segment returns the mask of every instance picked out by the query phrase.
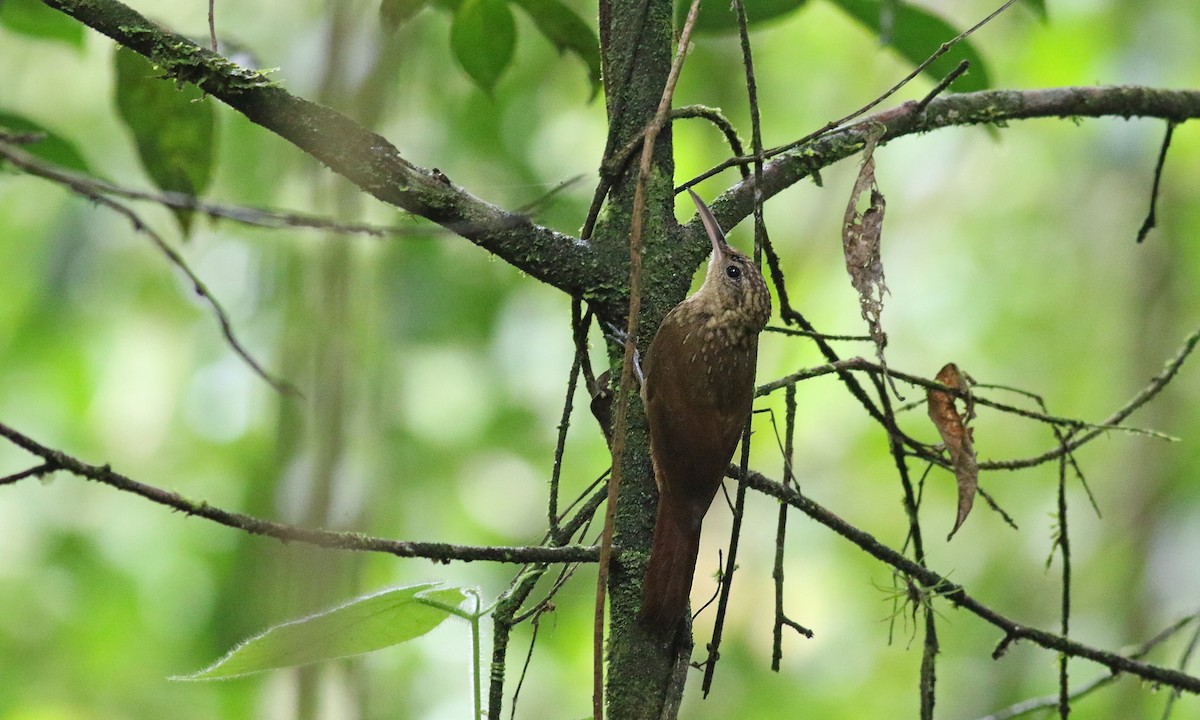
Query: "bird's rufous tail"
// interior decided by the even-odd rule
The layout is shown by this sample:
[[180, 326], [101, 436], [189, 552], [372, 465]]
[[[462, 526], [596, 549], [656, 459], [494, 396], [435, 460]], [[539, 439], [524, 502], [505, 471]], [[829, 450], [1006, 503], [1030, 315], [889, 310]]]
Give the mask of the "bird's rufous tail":
[[700, 538], [699, 527], [693, 533], [679, 525], [660, 497], [651, 553], [647, 568], [643, 590], [643, 600], [639, 618], [642, 623], [665, 634], [674, 631], [678, 623], [687, 611], [694, 572], [697, 562]]

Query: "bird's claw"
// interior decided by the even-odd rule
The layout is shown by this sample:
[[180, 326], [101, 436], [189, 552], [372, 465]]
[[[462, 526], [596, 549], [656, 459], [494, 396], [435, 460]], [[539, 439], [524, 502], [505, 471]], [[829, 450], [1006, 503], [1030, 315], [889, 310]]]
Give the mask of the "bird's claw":
[[[625, 330], [609, 322], [602, 322], [601, 326], [604, 336], [612, 342], [621, 346], [626, 346], [628, 339], [628, 334]], [[644, 385], [645, 381], [640, 359], [640, 353], [635, 344], [633, 350], [633, 369], [640, 386]]]

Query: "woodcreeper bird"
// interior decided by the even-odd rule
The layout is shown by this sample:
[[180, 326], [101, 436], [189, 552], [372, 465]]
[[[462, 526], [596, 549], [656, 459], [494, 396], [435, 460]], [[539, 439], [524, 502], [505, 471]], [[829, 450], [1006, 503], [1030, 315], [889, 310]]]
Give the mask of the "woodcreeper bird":
[[717, 491], [752, 410], [758, 336], [767, 323], [771, 310], [770, 296], [759, 269], [745, 254], [729, 246], [715, 218], [695, 193], [689, 190], [713, 248], [702, 287], [667, 313], [645, 355], [642, 395], [649, 423], [651, 456], [659, 495], [652, 549], [646, 572], [640, 621], [663, 634], [673, 634], [687, 610], [700, 541], [702, 521]]

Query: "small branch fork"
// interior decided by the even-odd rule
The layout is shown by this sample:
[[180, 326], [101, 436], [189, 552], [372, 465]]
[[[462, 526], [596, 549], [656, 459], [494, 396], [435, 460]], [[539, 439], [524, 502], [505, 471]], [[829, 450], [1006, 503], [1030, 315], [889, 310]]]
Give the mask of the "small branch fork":
[[[974, 25], [940, 46], [935, 52], [894, 85], [860, 108], [836, 120], [831, 121], [821, 128], [787, 144], [764, 151], [760, 149], [751, 157], [733, 157], [685, 183], [680, 190], [690, 187], [730, 167], [751, 164], [793, 150], [821, 137], [842, 128], [845, 124], [865, 114], [893, 95], [923, 72], [934, 62], [945, 54], [954, 46], [993, 20], [1014, 4], [1017, 0], [1008, 0]], [[956, 79], [966, 72], [968, 65], [965, 60], [916, 105], [918, 111], [923, 110], [934, 97], [942, 92]]]

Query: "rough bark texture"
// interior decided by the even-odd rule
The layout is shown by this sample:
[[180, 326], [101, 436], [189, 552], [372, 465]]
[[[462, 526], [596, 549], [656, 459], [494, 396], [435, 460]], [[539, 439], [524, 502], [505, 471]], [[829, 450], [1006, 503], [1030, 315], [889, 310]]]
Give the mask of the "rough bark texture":
[[[655, 497], [645, 416], [635, 388], [628, 388], [628, 429], [623, 446], [620, 489], [614, 522], [614, 555], [609, 578], [610, 629], [607, 662], [606, 708], [610, 718], [644, 720], [659, 719], [673, 664], [669, 649], [635, 620], [641, 604], [641, 587], [653, 531]], [[605, 79], [610, 126], [609, 149], [623, 147], [642, 132], [658, 108], [673, 57], [672, 1], [668, 0], [611, 0], [602, 14], [601, 37], [609, 75]], [[639, 346], [644, 353], [663, 315], [683, 298], [699, 258], [675, 251], [682, 243], [674, 215], [674, 165], [669, 124], [658, 136], [646, 189], [646, 208], [642, 238], [644, 253]], [[594, 248], [609, 257], [613, 267], [622, 268], [618, 297], [624, 299], [628, 294], [629, 241], [633, 202], [638, 173], [635, 161], [614, 179], [606, 209], [597, 226]], [[615, 309], [623, 313], [624, 301]]]

